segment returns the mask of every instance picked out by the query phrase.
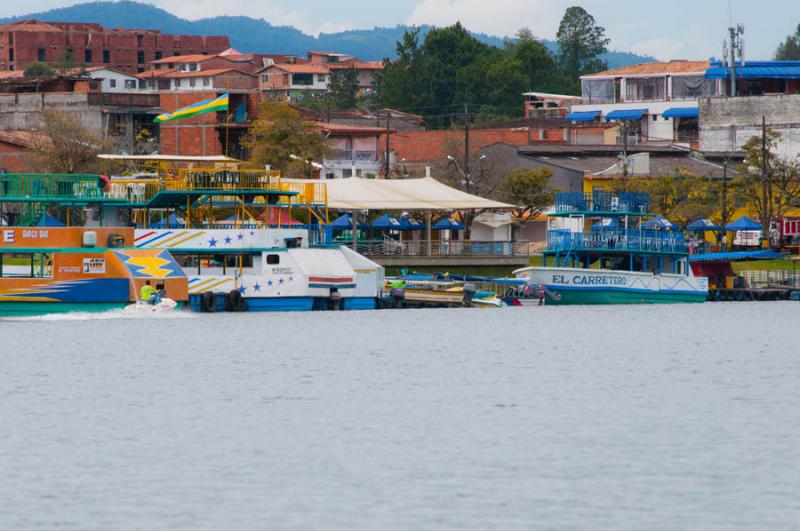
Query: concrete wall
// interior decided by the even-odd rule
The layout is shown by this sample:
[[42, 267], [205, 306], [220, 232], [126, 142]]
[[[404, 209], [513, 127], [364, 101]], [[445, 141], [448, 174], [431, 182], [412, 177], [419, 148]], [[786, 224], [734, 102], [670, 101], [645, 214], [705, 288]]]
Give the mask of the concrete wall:
[[753, 136], [761, 136], [762, 115], [766, 117], [767, 126], [781, 134], [777, 152], [779, 156], [789, 159], [800, 155], [800, 94], [782, 95], [773, 95], [738, 97], [712, 98], [700, 100], [700, 150], [714, 152], [738, 150]]
[[97, 132], [102, 131], [103, 124], [101, 107], [89, 105], [89, 95], [85, 93], [22, 93], [20, 94], [0, 94], [0, 129], [19, 130], [28, 130], [41, 128], [43, 123], [41, 113], [45, 109], [72, 113], [76, 119], [85, 127]]

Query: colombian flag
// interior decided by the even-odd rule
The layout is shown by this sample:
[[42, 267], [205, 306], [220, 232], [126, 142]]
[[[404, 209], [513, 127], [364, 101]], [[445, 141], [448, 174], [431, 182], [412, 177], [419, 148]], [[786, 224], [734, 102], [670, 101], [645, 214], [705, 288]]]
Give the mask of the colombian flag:
[[229, 108], [229, 94], [226, 93], [216, 98], [208, 100], [204, 100], [186, 107], [177, 110], [172, 113], [165, 113], [157, 116], [153, 122], [165, 122], [188, 118], [206, 113], [220, 111], [227, 111]]

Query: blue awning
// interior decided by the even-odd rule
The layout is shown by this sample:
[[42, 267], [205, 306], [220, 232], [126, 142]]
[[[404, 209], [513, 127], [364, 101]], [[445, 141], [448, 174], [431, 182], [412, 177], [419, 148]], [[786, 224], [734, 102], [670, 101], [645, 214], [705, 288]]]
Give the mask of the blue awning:
[[699, 108], [670, 108], [663, 113], [663, 118], [698, 118], [699, 114]]
[[435, 230], [464, 230], [464, 225], [460, 222], [456, 221], [449, 217], [444, 217], [433, 223], [431, 228]]
[[647, 109], [629, 109], [625, 110], [616, 110], [609, 113], [605, 116], [607, 120], [640, 120], [647, 111]]
[[37, 226], [42, 227], [65, 227], [66, 225], [59, 220], [50, 215], [46, 213], [38, 220]]
[[572, 112], [565, 117], [566, 121], [592, 121], [596, 119], [600, 115], [600, 111], [598, 110], [596, 111], [588, 111]]
[[[736, 79], [800, 79], [800, 61], [747, 61], [744, 66], [737, 66], [736, 71]], [[731, 68], [724, 68], [720, 62], [714, 62], [706, 72], [705, 77], [711, 79], [731, 79]]]
[[[332, 222], [330, 225], [334, 230], [352, 230], [352, 217], [350, 213], [345, 213]], [[368, 228], [367, 224], [360, 220], [358, 222], [358, 228], [363, 230]]]
[[746, 261], [765, 260], [784, 259], [786, 256], [775, 251], [769, 250], [761, 250], [759, 251], [725, 252], [698, 254], [689, 256], [690, 262], [725, 262]]
[[677, 231], [680, 227], [665, 218], [659, 216], [652, 219], [645, 223], [642, 227], [647, 230], [664, 230]]
[[386, 230], [398, 230], [401, 228], [401, 224], [399, 221], [388, 214], [384, 214], [373, 221], [370, 225], [373, 229]]
[[758, 231], [762, 230], [762, 225], [759, 223], [746, 216], [742, 216], [733, 222], [727, 225], [725, 228], [728, 231]]

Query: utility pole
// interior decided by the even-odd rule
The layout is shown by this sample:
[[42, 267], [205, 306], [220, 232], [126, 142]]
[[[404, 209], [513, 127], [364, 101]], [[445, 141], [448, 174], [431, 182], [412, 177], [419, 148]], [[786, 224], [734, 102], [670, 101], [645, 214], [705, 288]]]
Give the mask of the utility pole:
[[386, 124], [385, 157], [385, 177], [387, 180], [390, 176], [390, 127], [391, 111], [387, 109], [385, 112], [386, 114]]
[[767, 240], [767, 248], [769, 245], [769, 226], [770, 224], [768, 203], [767, 182], [767, 155], [766, 132], [766, 119], [764, 115], [762, 118], [761, 158], [762, 186], [762, 239]]
[[471, 194], [470, 185], [469, 151], [469, 114], [468, 105], [466, 102], [464, 106], [464, 161], [465, 191]]
[[726, 157], [723, 167], [722, 203], [721, 206], [721, 216], [722, 228], [720, 232], [721, 236], [719, 239], [719, 243], [723, 245], [722, 251], [727, 251], [726, 224], [727, 226], [727, 200], [728, 158]]
[[622, 123], [623, 145], [623, 166], [622, 170], [623, 174], [623, 177], [627, 177], [628, 175], [627, 156], [628, 158], [628, 125], [627, 120], [623, 120]]

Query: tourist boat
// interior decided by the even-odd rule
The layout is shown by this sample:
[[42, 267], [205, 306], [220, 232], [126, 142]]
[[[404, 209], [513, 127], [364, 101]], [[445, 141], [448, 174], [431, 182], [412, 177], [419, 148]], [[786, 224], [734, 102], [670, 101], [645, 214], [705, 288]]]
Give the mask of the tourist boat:
[[167, 298], [179, 302], [187, 301], [187, 279], [168, 251], [160, 249], [138, 249], [133, 246], [134, 232], [133, 228], [39, 227], [0, 227], [3, 242], [0, 246], [0, 315], [38, 315], [52, 313], [105, 311], [124, 308], [137, 302], [137, 295], [142, 285], [149, 279], [156, 289], [164, 290]]
[[136, 229], [135, 244], [138, 249], [169, 250], [188, 277], [189, 308], [194, 311], [300, 311], [333, 309], [350, 310], [376, 309], [383, 280], [383, 267], [344, 246], [315, 246], [308, 243], [310, 232], [304, 228], [265, 228], [243, 225], [222, 229]]
[[706, 301], [708, 293], [707, 278], [695, 276], [688, 264], [689, 249], [683, 232], [644, 229], [645, 220], [653, 215], [648, 213], [649, 194], [626, 192], [595, 192], [591, 194], [575, 193], [557, 193], [554, 212], [550, 213], [547, 248], [543, 253], [543, 266], [524, 268], [514, 271], [514, 275], [535, 286], [541, 285], [545, 288], [547, 304], [629, 304], [652, 303], [697, 303]]
[[450, 278], [445, 278], [440, 275], [433, 275], [413, 273], [397, 277], [386, 278], [383, 289], [383, 305], [387, 307], [396, 308], [474, 307], [500, 307], [505, 304], [492, 292], [486, 292], [477, 290], [474, 284]]

